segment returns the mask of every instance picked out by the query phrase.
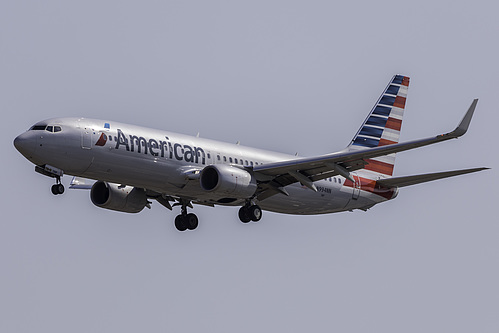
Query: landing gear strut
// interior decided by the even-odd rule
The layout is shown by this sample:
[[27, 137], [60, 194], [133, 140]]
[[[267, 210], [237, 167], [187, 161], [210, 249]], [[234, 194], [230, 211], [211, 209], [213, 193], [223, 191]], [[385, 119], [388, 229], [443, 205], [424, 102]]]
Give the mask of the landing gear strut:
[[186, 203], [182, 203], [181, 214], [176, 216], [175, 221], [175, 226], [179, 231], [194, 230], [198, 227], [198, 223], [199, 223], [198, 219], [196, 215], [192, 213], [187, 213], [187, 205]]
[[239, 213], [239, 218], [243, 223], [247, 223], [251, 221], [256, 222], [258, 222], [262, 217], [262, 212], [261, 208], [257, 205], [253, 205], [249, 204], [240, 208]]
[[55, 176], [56, 180], [56, 184], [52, 185], [51, 190], [54, 195], [56, 195], [63, 194], [65, 189], [63, 183], [62, 185], [61, 180], [59, 176]]
[[56, 179], [56, 184], [54, 184], [51, 188], [52, 193], [55, 195], [63, 194], [64, 192], [64, 187], [62, 183], [61, 182], [61, 177], [63, 176], [63, 172], [62, 170], [52, 166], [48, 165], [40, 165], [42, 166], [37, 165], [36, 167], [35, 165], [35, 171], [46, 176], [51, 177]]

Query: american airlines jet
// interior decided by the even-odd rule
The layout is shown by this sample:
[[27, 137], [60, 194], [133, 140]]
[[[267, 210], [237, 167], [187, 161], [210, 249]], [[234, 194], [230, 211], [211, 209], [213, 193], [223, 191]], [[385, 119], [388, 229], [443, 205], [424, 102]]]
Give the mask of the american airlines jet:
[[[136, 213], [151, 205], [152, 198], [170, 210], [179, 205], [180, 213], [175, 219], [175, 226], [180, 231], [197, 229], [198, 217], [187, 210], [195, 204], [211, 206], [219, 205], [240, 206], [239, 215], [241, 222], [260, 221], [263, 210], [289, 214], [309, 215], [368, 209], [379, 203], [393, 199], [397, 196], [399, 188], [425, 182], [480, 171], [488, 168], [477, 168], [400, 177], [392, 177], [396, 153], [460, 137], [466, 133], [478, 101], [474, 100], [459, 125], [451, 132], [423, 139], [399, 143], [400, 132], [410, 78], [395, 74], [351, 142], [343, 151], [305, 158], [215, 141], [159, 130], [140, 127], [107, 120], [79, 118], [55, 118], [38, 122], [14, 140], [16, 149], [35, 165], [35, 171], [56, 179], [51, 192], [56, 195], [65, 192], [61, 180], [63, 173], [74, 176], [70, 188], [89, 188], [91, 201], [98, 207], [129, 213]], [[87, 179], [96, 180], [91, 185]]]

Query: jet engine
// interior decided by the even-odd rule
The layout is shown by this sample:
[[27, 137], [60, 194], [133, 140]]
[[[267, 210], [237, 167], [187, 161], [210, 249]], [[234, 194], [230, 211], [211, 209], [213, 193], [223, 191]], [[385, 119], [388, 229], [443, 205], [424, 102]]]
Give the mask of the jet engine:
[[98, 180], [91, 188], [90, 197], [93, 204], [99, 207], [122, 212], [133, 213], [137, 213], [143, 210], [143, 209], [147, 204], [147, 197], [144, 190], [130, 186], [123, 186]]
[[228, 165], [209, 165], [202, 170], [200, 177], [200, 185], [203, 190], [213, 193], [222, 197], [241, 198], [249, 198], [255, 193], [257, 186], [255, 178], [246, 170], [236, 167]]

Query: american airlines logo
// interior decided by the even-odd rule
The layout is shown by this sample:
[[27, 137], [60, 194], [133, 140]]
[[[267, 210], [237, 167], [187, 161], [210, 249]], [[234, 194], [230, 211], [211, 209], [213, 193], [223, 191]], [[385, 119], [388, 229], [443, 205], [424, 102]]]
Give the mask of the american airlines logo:
[[[182, 161], [205, 164], [206, 162], [206, 153], [201, 147], [192, 147], [189, 145], [172, 142], [169, 138], [165, 136], [165, 139], [157, 140], [153, 138], [149, 139], [149, 140], [143, 137], [134, 135], [126, 135], [121, 129], [117, 129], [117, 133], [115, 149], [125, 149], [130, 152], [135, 152], [139, 154], [149, 154], [155, 157], [158, 157], [174, 159]], [[104, 146], [107, 141], [107, 136], [103, 132], [96, 143], [97, 146]]]
[[104, 146], [106, 144], [107, 140], [107, 135], [103, 133], [101, 133], [101, 135], [95, 145], [98, 146]]

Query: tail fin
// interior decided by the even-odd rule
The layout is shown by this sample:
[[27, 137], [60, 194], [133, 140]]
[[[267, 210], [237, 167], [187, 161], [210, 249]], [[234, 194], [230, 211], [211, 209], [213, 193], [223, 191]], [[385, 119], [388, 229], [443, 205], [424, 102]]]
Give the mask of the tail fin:
[[[395, 74], [364, 122], [348, 147], [347, 150], [351, 151], [388, 145], [398, 143], [399, 141], [401, 127], [409, 83], [409, 77]], [[366, 160], [367, 164], [363, 170], [369, 170], [377, 175], [390, 176], [393, 174], [393, 169], [395, 161], [395, 154], [392, 154]]]

